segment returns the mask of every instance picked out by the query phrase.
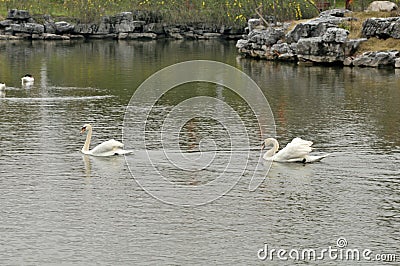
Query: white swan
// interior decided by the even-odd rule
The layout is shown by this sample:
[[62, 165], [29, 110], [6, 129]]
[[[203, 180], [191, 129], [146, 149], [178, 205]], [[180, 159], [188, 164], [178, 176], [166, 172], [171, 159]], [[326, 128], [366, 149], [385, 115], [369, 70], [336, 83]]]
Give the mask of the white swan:
[[329, 155], [327, 154], [316, 156], [312, 156], [308, 154], [312, 151], [311, 145], [312, 147], [313, 142], [304, 140], [300, 138], [295, 138], [289, 143], [281, 150], [277, 153], [279, 148], [279, 144], [277, 140], [273, 138], [267, 138], [262, 145], [262, 150], [266, 146], [273, 144], [273, 147], [264, 154], [263, 158], [268, 161], [285, 162], [297, 162], [308, 163], [317, 162]]
[[6, 87], [5, 83], [0, 82], [0, 91], [4, 91], [6, 88]]
[[124, 144], [120, 142], [113, 139], [104, 142], [98, 145], [94, 148], [91, 150], [89, 150], [90, 143], [91, 141], [92, 131], [92, 127], [90, 124], [86, 124], [81, 128], [81, 133], [83, 133], [87, 130], [87, 135], [85, 143], [82, 149], [81, 148], [81, 152], [88, 155], [99, 156], [104, 156], [121, 155], [130, 153], [134, 152], [131, 150], [124, 150], [123, 148]]
[[27, 74], [21, 78], [22, 85], [33, 84], [34, 82], [34, 78], [31, 74]]

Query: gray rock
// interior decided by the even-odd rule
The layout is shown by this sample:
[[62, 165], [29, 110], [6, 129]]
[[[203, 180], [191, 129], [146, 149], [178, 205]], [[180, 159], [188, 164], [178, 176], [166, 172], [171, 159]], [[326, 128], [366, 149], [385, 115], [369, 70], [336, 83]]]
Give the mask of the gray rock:
[[346, 57], [344, 61], [343, 60], [343, 65], [346, 66], [353, 66], [353, 58], [351, 57]]
[[97, 30], [94, 33], [102, 35], [105, 35], [116, 32], [115, 31], [115, 24], [111, 23], [111, 18], [106, 16], [102, 18], [102, 20], [98, 26]]
[[145, 24], [145, 21], [130, 21], [124, 20], [119, 23], [116, 23], [115, 26], [115, 32], [117, 33], [128, 32], [143, 32], [143, 28]]
[[11, 24], [13, 24], [13, 20], [7, 19], [6, 20], [0, 21], [0, 27], [6, 28], [4, 27], [10, 27]]
[[203, 36], [204, 39], [211, 39], [220, 38], [221, 36], [221, 34], [219, 33], [204, 33]]
[[395, 60], [399, 58], [400, 58], [400, 51], [381, 51], [377, 52], [367, 52], [358, 57], [353, 60], [353, 64], [354, 66], [363, 67], [395, 67]]
[[142, 39], [146, 39], [153, 40], [158, 38], [157, 34], [153, 33], [119, 33], [118, 35], [118, 39], [123, 40], [133, 40]]
[[243, 48], [246, 48], [248, 45], [249, 41], [244, 39], [239, 39], [241, 40], [238, 40], [236, 44], [236, 48], [240, 49], [239, 50]]
[[326, 32], [322, 35], [322, 41], [329, 43], [332, 42], [340, 43], [344, 43], [348, 40], [347, 39], [349, 32], [346, 30], [341, 28], [333, 27], [332, 28], [328, 28]]
[[47, 22], [47, 20], [44, 24], [44, 29], [45, 33], [55, 34], [56, 30], [56, 28], [54, 22]]
[[285, 36], [283, 28], [268, 27], [267, 29], [263, 30], [254, 30], [249, 33], [248, 38], [249, 42], [252, 43], [258, 43], [256, 44], [271, 46], [276, 43]]
[[301, 38], [320, 37], [325, 34], [325, 33], [329, 28], [336, 27], [342, 22], [350, 20], [351, 18], [344, 17], [326, 16], [322, 16], [315, 19], [310, 20], [306, 22], [297, 24], [291, 31], [286, 34], [286, 41], [289, 43], [297, 42]]
[[352, 12], [351, 11], [346, 9], [328, 9], [328, 10], [321, 12], [319, 16], [322, 17], [330, 16], [337, 17], [344, 17], [346, 13], [347, 14]]
[[395, 61], [395, 68], [400, 68], [400, 58], [396, 58]]
[[113, 40], [118, 38], [117, 34], [111, 33], [109, 34], [91, 34], [86, 36], [90, 39], [108, 39]]
[[81, 35], [93, 34], [97, 32], [98, 25], [94, 24], [76, 24], [73, 31], [74, 34], [83, 34]]
[[116, 18], [115, 19], [116, 24], [117, 23], [120, 23], [126, 21], [133, 21], [133, 13], [131, 12], [122, 12], [120, 13], [119, 13], [112, 17]]
[[44, 26], [40, 24], [34, 23], [24, 23], [22, 24], [11, 24], [9, 30], [14, 33], [18, 33], [37, 34], [43, 34], [44, 32]]
[[320, 63], [332, 63], [343, 62], [345, 58], [345, 54], [343, 45], [339, 43], [324, 43], [321, 37], [313, 37], [311, 38], [303, 38], [298, 41], [297, 46], [297, 54], [298, 58], [304, 61], [310, 61]]
[[144, 33], [151, 33], [160, 34], [164, 34], [164, 25], [161, 23], [150, 23], [145, 25], [144, 24], [143, 29]]
[[364, 38], [360, 38], [358, 39], [351, 39], [346, 41], [345, 44], [345, 48], [344, 46], [345, 51], [345, 55], [347, 56], [351, 56], [352, 55], [356, 52], [359, 47], [361, 43], [366, 41], [369, 39]]
[[75, 26], [69, 23], [64, 21], [59, 21], [61, 22], [55, 22], [54, 25], [55, 33], [58, 34], [67, 34], [73, 32]]
[[175, 27], [171, 26], [173, 27], [164, 27], [164, 30], [167, 36], [174, 39], [181, 39], [185, 38], [181, 35], [181, 30], [179, 28]]
[[17, 37], [19, 36], [7, 35], [0, 35], [0, 40], [19, 40], [23, 38]]
[[295, 51], [292, 46], [286, 43], [279, 43], [273, 45], [270, 50], [271, 54], [273, 54], [276, 59], [283, 61], [295, 61], [297, 60], [297, 56], [295, 53]]
[[365, 21], [364, 21], [362, 29], [362, 36], [367, 38], [372, 37], [376, 37], [385, 39], [390, 37], [393, 38], [400, 39], [400, 17], [392, 17], [388, 18], [370, 18]]
[[70, 40], [70, 37], [65, 35], [52, 34], [48, 33], [44, 33], [43, 35], [43, 39], [46, 40]]
[[30, 19], [31, 17], [28, 11], [24, 10], [10, 9], [12, 10], [9, 10], [7, 15], [7, 19], [16, 20], [24, 20], [26, 21]]
[[192, 31], [188, 31], [190, 32], [184, 32], [183, 35], [185, 39], [189, 39], [194, 40], [199, 38], [199, 36]]
[[382, 12], [388, 12], [393, 11], [398, 9], [398, 7], [395, 3], [388, 1], [373, 1], [368, 7], [367, 11]]
[[258, 28], [259, 29], [264, 29], [265, 27], [263, 25], [263, 21], [262, 23], [261, 19], [249, 19], [248, 22], [248, 28], [249, 32], [250, 32]]
[[135, 30], [135, 23], [132, 22], [134, 21], [128, 22], [129, 21], [124, 21], [120, 23], [115, 25], [115, 32], [120, 33], [125, 33], [134, 32]]

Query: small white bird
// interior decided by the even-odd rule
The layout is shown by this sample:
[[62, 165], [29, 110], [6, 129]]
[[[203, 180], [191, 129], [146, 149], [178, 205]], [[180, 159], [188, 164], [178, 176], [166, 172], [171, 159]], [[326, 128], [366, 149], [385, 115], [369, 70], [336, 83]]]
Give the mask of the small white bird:
[[34, 82], [34, 78], [31, 74], [27, 74], [21, 78], [22, 85], [31, 84]]
[[81, 129], [81, 133], [83, 133], [87, 131], [87, 135], [85, 143], [82, 149], [81, 148], [81, 152], [88, 155], [97, 156], [106, 156], [119, 155], [128, 154], [134, 152], [131, 150], [124, 150], [123, 148], [124, 144], [120, 142], [113, 139], [104, 142], [98, 145], [94, 148], [91, 150], [89, 150], [90, 142], [91, 142], [92, 130], [92, 126], [89, 124], [85, 124]]
[[0, 82], [0, 91], [2, 91], [6, 89], [6, 87], [5, 83]]
[[283, 149], [278, 152], [279, 148], [279, 144], [277, 140], [273, 138], [267, 138], [262, 145], [262, 150], [264, 147], [272, 144], [274, 146], [264, 154], [263, 158], [268, 161], [285, 162], [297, 162], [308, 163], [317, 162], [329, 155], [327, 154], [316, 156], [312, 156], [308, 154], [312, 151], [311, 145], [312, 147], [313, 142], [304, 140], [300, 138], [295, 138], [289, 143]]

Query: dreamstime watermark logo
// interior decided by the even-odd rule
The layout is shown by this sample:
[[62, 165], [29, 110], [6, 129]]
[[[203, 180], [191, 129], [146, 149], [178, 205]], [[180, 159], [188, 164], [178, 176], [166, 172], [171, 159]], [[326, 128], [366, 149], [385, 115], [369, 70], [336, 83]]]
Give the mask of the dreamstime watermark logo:
[[[249, 137], [249, 132], [241, 113], [224, 98], [223, 93], [211, 95], [199, 95], [187, 97], [172, 106], [160, 104], [165, 96], [175, 88], [183, 88], [189, 84], [213, 84], [216, 89], [221, 88], [229, 90], [241, 98], [250, 108], [257, 125], [258, 132], [257, 147], [259, 148], [263, 139], [267, 136], [275, 136], [275, 122], [268, 102], [258, 85], [247, 75], [236, 68], [220, 62], [204, 60], [193, 60], [172, 65], [155, 73], [142, 83], [133, 94], [125, 113], [123, 132], [124, 145], [135, 150], [134, 156], [126, 156], [127, 164], [132, 175], [140, 186], [148, 193], [154, 197], [166, 203], [184, 206], [191, 206], [200, 205], [213, 201], [226, 193], [234, 187], [244, 175], [249, 181], [249, 190], [254, 190], [261, 184], [268, 172], [271, 162], [263, 162], [261, 150], [254, 151], [250, 144], [255, 141]], [[223, 151], [218, 149], [218, 139], [213, 139], [209, 136], [203, 137], [199, 142], [199, 152], [188, 152], [181, 149], [181, 136], [184, 128], [191, 124], [192, 119], [203, 120], [212, 120], [225, 131], [226, 138], [228, 143]], [[203, 175], [207, 176], [206, 182], [197, 182], [196, 177], [201, 179]], [[184, 90], [180, 95], [186, 95]]]
[[258, 250], [257, 255], [258, 259], [271, 261], [276, 260], [289, 261], [287, 260], [304, 261], [333, 260], [336, 261], [363, 261], [361, 260], [369, 261], [394, 262], [398, 260], [396, 254], [392, 253], [375, 253], [370, 249], [365, 249], [349, 248], [347, 240], [343, 237], [339, 237], [336, 242], [336, 246], [329, 246], [325, 248], [321, 248], [317, 249], [311, 248], [298, 249], [270, 248], [268, 244], [264, 244], [264, 247]]

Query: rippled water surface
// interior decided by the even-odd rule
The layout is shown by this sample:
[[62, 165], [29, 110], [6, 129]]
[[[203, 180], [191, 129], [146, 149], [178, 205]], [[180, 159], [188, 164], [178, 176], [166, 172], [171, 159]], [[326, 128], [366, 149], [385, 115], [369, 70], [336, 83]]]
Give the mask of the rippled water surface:
[[[400, 74], [400, 70], [304, 67], [238, 58], [234, 42], [193, 41], [123, 42], [0, 42], [0, 81], [8, 85], [0, 100], [0, 264], [5, 265], [98, 265], [164, 265], [220, 264], [229, 265], [277, 265], [288, 264], [337, 265], [345, 262], [335, 259], [294, 261], [288, 260], [261, 261], [256, 255], [266, 243], [270, 249], [314, 249], [318, 252], [331, 246], [336, 247], [338, 238], [344, 237], [350, 249], [371, 249], [373, 255], [383, 253], [400, 253]], [[194, 59], [206, 59], [224, 62], [245, 72], [259, 85], [270, 104], [276, 123], [276, 137], [283, 146], [296, 136], [313, 141], [317, 152], [326, 152], [332, 155], [319, 163], [306, 165], [273, 163], [270, 170], [266, 164], [260, 167], [268, 176], [255, 191], [248, 191], [251, 175], [243, 170], [243, 164], [257, 160], [260, 137], [257, 122], [250, 108], [238, 95], [219, 85], [202, 83], [188, 84], [186, 89], [177, 88], [167, 93], [157, 102], [146, 125], [147, 151], [133, 147], [126, 147], [135, 151], [126, 158], [136, 171], [132, 176], [124, 157], [97, 158], [80, 154], [85, 137], [79, 134], [82, 124], [91, 123], [94, 128], [92, 146], [110, 138], [122, 140], [125, 109], [136, 88], [153, 73], [171, 64]], [[160, 130], [170, 111], [180, 102], [195, 96], [209, 96], [226, 102], [238, 113], [246, 126], [251, 153], [229, 168], [225, 168], [235, 137], [227, 133], [224, 125], [215, 120], [202, 117], [208, 107], [193, 106], [193, 111], [199, 114], [197, 118], [182, 123], [177, 146], [168, 146], [173, 140], [160, 141]], [[221, 174], [226, 178], [240, 178], [233, 188], [212, 202], [194, 207], [184, 207], [167, 204], [149, 194], [140, 186], [135, 178], [152, 178], [154, 169], [162, 173], [168, 182], [190, 187], [208, 184]], [[166, 149], [184, 155], [189, 162], [177, 168], [164, 159]], [[30, 72], [35, 78], [35, 84], [29, 88], [21, 87], [20, 76]], [[210, 152], [212, 163], [208, 166], [196, 165], [200, 153], [206, 158]], [[143, 159], [150, 155], [157, 163], [150, 170]], [[170, 193], [160, 182], [154, 189], [161, 193]], [[381, 265], [376, 262], [362, 260], [362, 264]], [[190, 192], [176, 197], [191, 198]], [[217, 191], [210, 191], [204, 193], [205, 198]]]

